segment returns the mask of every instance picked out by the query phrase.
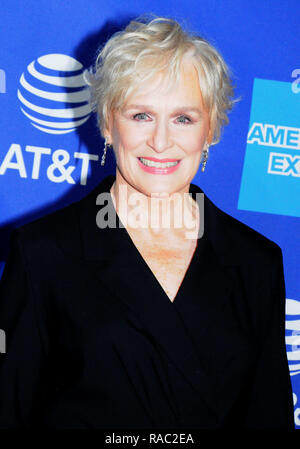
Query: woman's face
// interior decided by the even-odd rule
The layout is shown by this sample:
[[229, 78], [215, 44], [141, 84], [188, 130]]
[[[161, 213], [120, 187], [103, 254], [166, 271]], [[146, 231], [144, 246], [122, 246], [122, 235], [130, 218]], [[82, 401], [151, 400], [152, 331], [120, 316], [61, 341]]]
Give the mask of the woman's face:
[[[117, 166], [117, 178], [137, 191], [149, 196], [153, 193], [163, 193], [187, 192], [190, 184], [198, 169], [204, 145], [209, 139], [209, 117], [204, 108], [197, 72], [191, 60], [183, 62], [178, 84], [173, 86], [167, 93], [160, 88], [165, 86], [166, 78], [158, 76], [134, 92], [127, 100], [122, 109], [114, 111], [111, 115], [109, 126], [105, 131], [109, 143], [113, 143]], [[161, 166], [153, 166], [153, 161], [165, 164]]]

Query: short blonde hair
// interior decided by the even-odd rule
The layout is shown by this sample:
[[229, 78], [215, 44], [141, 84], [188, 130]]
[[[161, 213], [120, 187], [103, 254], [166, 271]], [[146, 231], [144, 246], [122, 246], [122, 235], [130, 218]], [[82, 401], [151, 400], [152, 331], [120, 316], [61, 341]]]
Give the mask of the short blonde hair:
[[211, 145], [216, 143], [220, 140], [221, 128], [229, 122], [228, 113], [231, 109], [233, 104], [237, 100], [233, 99], [233, 88], [229, 69], [219, 52], [204, 38], [195, 34], [185, 32], [178, 22], [170, 18], [156, 17], [151, 19], [147, 16], [143, 16], [130, 22], [123, 31], [116, 32], [99, 51], [94, 66], [85, 72], [85, 79], [91, 90], [91, 105], [93, 110], [97, 112], [99, 128], [102, 134], [108, 123], [109, 116], [111, 111], [122, 107], [128, 97], [140, 83], [152, 77], [159, 72], [164, 71], [174, 82], [178, 79], [181, 63], [184, 56], [191, 56], [195, 63], [199, 78], [199, 82], [205, 107], [208, 111], [213, 132]]

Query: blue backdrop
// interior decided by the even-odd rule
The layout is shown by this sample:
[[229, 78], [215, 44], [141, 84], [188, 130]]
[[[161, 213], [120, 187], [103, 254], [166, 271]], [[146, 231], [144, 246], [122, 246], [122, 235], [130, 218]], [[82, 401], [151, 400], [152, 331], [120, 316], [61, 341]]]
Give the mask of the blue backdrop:
[[83, 88], [82, 70], [92, 64], [96, 50], [113, 32], [122, 28], [131, 19], [146, 12], [173, 17], [208, 39], [220, 50], [233, 72], [237, 88], [235, 93], [242, 98], [230, 115], [231, 123], [225, 130], [221, 142], [211, 149], [206, 171], [197, 174], [193, 182], [199, 185], [217, 206], [279, 244], [283, 251], [286, 286], [286, 345], [294, 394], [295, 418], [296, 427], [300, 428], [300, 284], [299, 279], [300, 251], [300, 41], [299, 37], [300, 9], [299, 0], [250, 0], [191, 0], [184, 2], [153, 0], [136, 1], [132, 0], [38, 0], [27, 0], [26, 4], [17, 0], [12, 0], [1, 8], [0, 49], [0, 98], [1, 106], [0, 181], [0, 276], [7, 256], [7, 241], [12, 228], [50, 212], [86, 195], [107, 174], [115, 172], [114, 159], [109, 153], [104, 168], [100, 164], [103, 145], [87, 103], [88, 91]]

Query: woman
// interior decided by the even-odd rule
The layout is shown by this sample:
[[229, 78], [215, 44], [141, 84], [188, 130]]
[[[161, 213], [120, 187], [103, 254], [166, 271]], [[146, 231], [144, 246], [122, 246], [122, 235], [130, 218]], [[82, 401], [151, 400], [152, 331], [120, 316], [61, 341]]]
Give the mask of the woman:
[[14, 231], [10, 255], [1, 284], [0, 328], [6, 331], [7, 345], [0, 371], [0, 427], [93, 428], [293, 428], [292, 392], [285, 349], [285, 291], [281, 250], [275, 243], [220, 210], [205, 196], [200, 188], [191, 183], [201, 163], [204, 170], [207, 161], [209, 145], [216, 144], [232, 103], [232, 88], [227, 67], [218, 51], [202, 38], [183, 31], [179, 24], [171, 19], [157, 18], [150, 21], [137, 20], [130, 23], [125, 30], [114, 35], [101, 50], [94, 68], [87, 76], [105, 145], [103, 163], [108, 149], [112, 146], [116, 160], [116, 175], [107, 176], [86, 198]]

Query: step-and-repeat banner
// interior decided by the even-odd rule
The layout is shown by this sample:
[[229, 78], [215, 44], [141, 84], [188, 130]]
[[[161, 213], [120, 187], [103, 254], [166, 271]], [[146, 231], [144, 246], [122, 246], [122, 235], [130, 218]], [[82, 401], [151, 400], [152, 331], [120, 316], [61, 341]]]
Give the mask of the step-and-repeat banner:
[[125, 26], [129, 20], [147, 12], [174, 18], [212, 42], [221, 52], [232, 70], [237, 96], [241, 98], [230, 115], [230, 123], [224, 131], [222, 141], [212, 149], [205, 173], [199, 172], [194, 180], [217, 206], [279, 244], [283, 251], [286, 288], [286, 346], [294, 394], [295, 420], [296, 427], [300, 428], [300, 137], [300, 41], [299, 37], [300, 9], [299, 0], [267, 0], [191, 0], [187, 2], [148, 0], [141, 2], [134, 0], [64, 0], [28, 0], [24, 2], [11, 0], [1, 5], [0, 50], [0, 116], [1, 124], [0, 149], [0, 276], [3, 271], [8, 249], [8, 241], [11, 230], [15, 227], [51, 212], [85, 196], [102, 178], [115, 171], [114, 158], [108, 153], [105, 166], [101, 166], [103, 142], [97, 130], [95, 117], [91, 115], [82, 71], [93, 63], [95, 52], [112, 34]]

